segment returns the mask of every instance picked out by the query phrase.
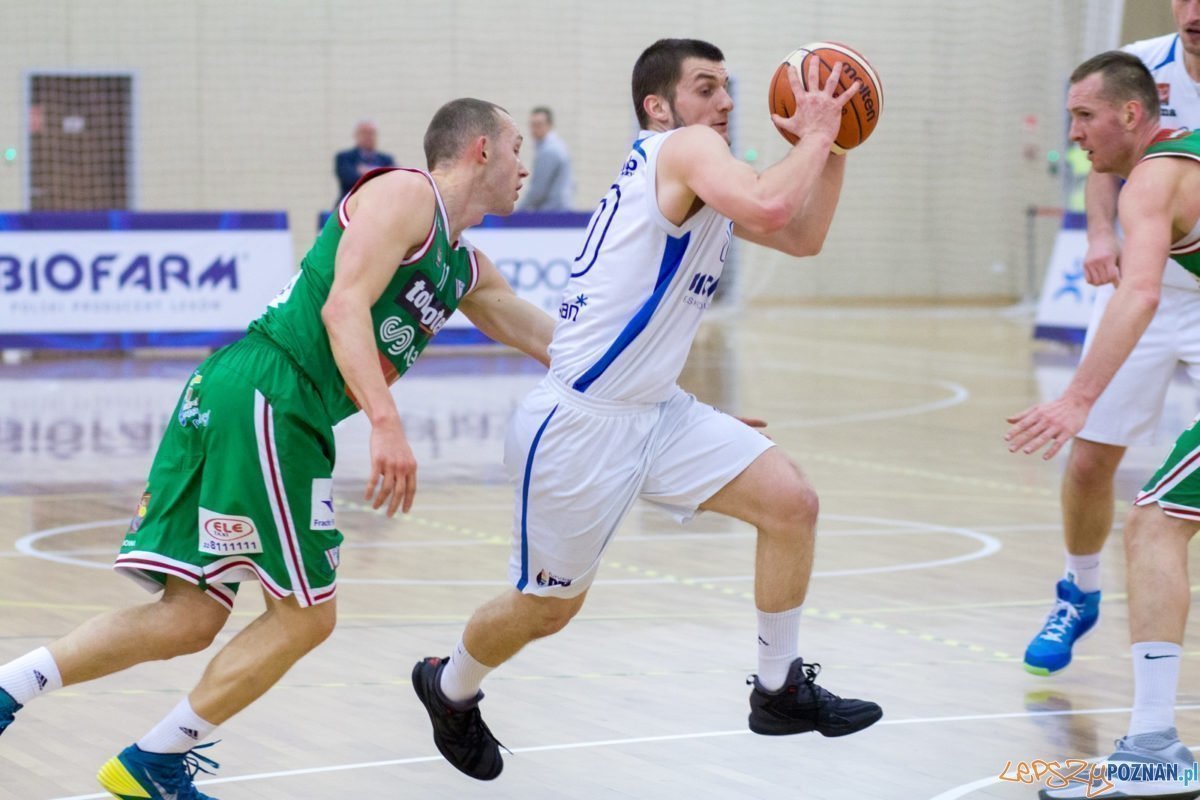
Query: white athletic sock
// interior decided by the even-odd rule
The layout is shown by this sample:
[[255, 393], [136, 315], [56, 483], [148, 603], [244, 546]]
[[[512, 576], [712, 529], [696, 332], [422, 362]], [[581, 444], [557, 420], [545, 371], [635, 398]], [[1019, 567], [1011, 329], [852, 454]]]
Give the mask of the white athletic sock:
[[1086, 593], [1099, 591], [1101, 587], [1100, 583], [1101, 553], [1086, 555], [1074, 555], [1067, 552], [1064, 579], [1073, 583], [1082, 591]]
[[172, 753], [185, 753], [204, 741], [217, 726], [199, 717], [191, 707], [189, 700], [185, 697], [166, 717], [136, 743], [142, 751], [161, 754]]
[[1130, 736], [1174, 727], [1174, 711], [1183, 650], [1180, 645], [1168, 642], [1140, 642], [1132, 645], [1135, 686], [1134, 704], [1128, 732]]
[[442, 671], [440, 678], [440, 688], [444, 696], [453, 703], [473, 700], [479, 692], [482, 681], [494, 668], [480, 663], [467, 651], [464, 642], [460, 640]]
[[0, 687], [10, 694], [18, 704], [24, 705], [35, 698], [61, 688], [63, 684], [59, 669], [47, 648], [42, 647], [0, 667]]
[[791, 664], [798, 656], [798, 646], [799, 630], [802, 606], [786, 611], [773, 613], [757, 611], [758, 625], [758, 682], [766, 690], [775, 691], [783, 687]]

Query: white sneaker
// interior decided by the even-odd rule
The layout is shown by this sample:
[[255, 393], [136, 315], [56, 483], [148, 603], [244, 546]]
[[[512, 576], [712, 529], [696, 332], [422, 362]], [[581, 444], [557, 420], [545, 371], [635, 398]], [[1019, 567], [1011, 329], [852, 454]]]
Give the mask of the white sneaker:
[[1078, 798], [1103, 798], [1107, 800], [1121, 800], [1125, 798], [1154, 798], [1164, 800], [1190, 800], [1200, 795], [1200, 768], [1190, 750], [1180, 742], [1176, 728], [1169, 729], [1122, 738], [1115, 742], [1116, 751], [1103, 762], [1102, 777], [1095, 778], [1091, 784], [1074, 783], [1064, 788], [1046, 788], [1039, 792], [1039, 800], [1074, 800]]

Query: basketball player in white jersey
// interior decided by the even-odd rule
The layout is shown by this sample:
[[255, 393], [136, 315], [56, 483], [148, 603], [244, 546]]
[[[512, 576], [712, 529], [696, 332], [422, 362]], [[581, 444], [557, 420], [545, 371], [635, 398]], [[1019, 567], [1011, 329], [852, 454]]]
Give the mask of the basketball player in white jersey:
[[[1114, 476], [1128, 446], [1153, 444], [1170, 382], [1179, 363], [1184, 363], [1194, 384], [1200, 385], [1200, 283], [1173, 260], [1167, 260], [1159, 309], [1148, 329], [1093, 408], [1085, 425], [1073, 442], [1061, 489], [1066, 559], [1064, 575], [1056, 587], [1056, 603], [1043, 626], [1028, 645], [1024, 660], [1026, 670], [1044, 676], [1060, 671], [1070, 664], [1073, 644], [1097, 623], [1101, 591], [1101, 552], [1114, 521]], [[1138, 42], [1122, 48], [1140, 59], [1151, 72], [1158, 89], [1162, 127], [1200, 129], [1200, 0], [1171, 0], [1178, 32]], [[1084, 266], [1087, 282], [1100, 287], [1087, 332], [1085, 354], [1091, 347], [1095, 331], [1120, 278], [1121, 243], [1114, 224], [1120, 178], [1093, 170], [1086, 179], [1087, 245]]]
[[841, 66], [821, 85], [814, 60], [806, 85], [790, 70], [797, 113], [773, 121], [799, 138], [785, 157], [760, 175], [730, 153], [728, 128], [732, 104], [722, 52], [710, 43], [666, 38], [646, 49], [633, 69], [633, 101], [643, 130], [594, 215], [568, 285], [552, 342], [550, 373], [513, 414], [506, 442], [505, 463], [517, 485], [510, 573], [514, 588], [476, 610], [450, 659], [428, 658], [414, 667], [413, 684], [433, 723], [435, 744], [454, 767], [482, 781], [497, 777], [503, 766], [498, 744], [479, 715], [480, 685], [485, 676], [531, 641], [560, 631], [581, 607], [608, 543], [636, 499], [653, 502], [685, 521], [699, 511], [715, 511], [746, 521], [758, 529], [755, 588], [758, 617], [758, 669], [750, 699], [750, 729], [774, 736], [815, 730], [829, 737], [854, 733], [878, 721], [883, 711], [872, 702], [839, 698], [813, 683], [819, 666], [799, 658], [799, 622], [812, 564], [818, 497], [798, 468], [757, 431], [684, 393], [676, 384], [704, 310], [720, 276], [731, 235], [799, 256], [818, 253], [830, 226], [842, 187], [845, 158], [830, 154], [843, 107], [859, 84], [834, 97]]

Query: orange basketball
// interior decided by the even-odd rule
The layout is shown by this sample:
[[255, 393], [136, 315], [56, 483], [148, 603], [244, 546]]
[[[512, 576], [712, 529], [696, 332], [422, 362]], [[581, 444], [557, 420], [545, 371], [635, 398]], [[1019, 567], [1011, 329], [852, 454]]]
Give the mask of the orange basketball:
[[[809, 58], [814, 57], [820, 59], [819, 76], [822, 87], [837, 63], [841, 62], [843, 66], [836, 94], [841, 94], [857, 80], [863, 82], [856, 96], [843, 108], [841, 125], [834, 144], [845, 150], [853, 149], [867, 139], [875, 129], [883, 108], [882, 86], [875, 71], [860, 53], [842, 44], [831, 42], [815, 42], [798, 49], [787, 56], [774, 73], [770, 83], [769, 106], [771, 112], [788, 118], [795, 112], [795, 99], [787, 74], [788, 64], [795, 66], [802, 82], [807, 87]], [[785, 139], [794, 144], [798, 139], [790, 133], [780, 130]]]

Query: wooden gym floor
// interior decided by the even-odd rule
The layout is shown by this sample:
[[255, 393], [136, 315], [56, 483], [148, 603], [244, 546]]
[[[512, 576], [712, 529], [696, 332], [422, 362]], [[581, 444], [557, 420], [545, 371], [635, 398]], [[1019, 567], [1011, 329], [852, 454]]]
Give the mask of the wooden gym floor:
[[[220, 772], [201, 789], [224, 800], [446, 796], [466, 798], [892, 798], [910, 800], [1034, 797], [1038, 787], [996, 780], [1009, 762], [1105, 755], [1125, 728], [1132, 693], [1119, 533], [1106, 548], [1103, 622], [1061, 676], [1039, 679], [1021, 670], [1022, 650], [1048, 610], [1063, 558], [1057, 497], [1062, 463], [1009, 455], [1003, 445], [1004, 417], [1066, 384], [1074, 356], [1030, 341], [1030, 319], [1019, 311], [976, 309], [897, 310], [750, 309], [707, 325], [696, 345], [683, 385], [727, 411], [769, 419], [769, 433], [809, 474], [823, 498], [816, 571], [806, 606], [800, 652], [825, 666], [820, 683], [841, 694], [875, 699], [886, 709], [882, 723], [851, 738], [761, 737], [748, 733], [745, 677], [755, 668], [751, 529], [708, 514], [681, 528], [656, 509], [639, 505], [619, 533], [583, 614], [562, 634], [531, 646], [486, 682], [485, 719], [513, 754], [495, 783], [475, 784], [440, 760], [407, 676], [418, 657], [448, 653], [471, 610], [504, 587], [512, 499], [499, 464], [506, 414], [539, 374], [511, 356], [429, 356], [396, 389], [422, 472], [412, 516], [391, 522], [358, 502], [367, 462], [362, 419], [339, 429], [338, 525], [345, 532], [338, 631], [259, 702], [218, 731]], [[0, 368], [0, 663], [47, 642], [97, 612], [149, 599], [143, 591], [106, 568], [137, 500], [163, 422], [195, 359], [47, 359]], [[210, 653], [145, 665], [32, 702], [0, 741], [0, 799], [100, 798], [93, 776], [99, 765], [154, 724], [197, 679]], [[1200, 743], [1196, 644], [1182, 671], [1179, 728], [1186, 744]], [[1119, 475], [1119, 495], [1128, 498], [1170, 445], [1171, 434], [1156, 447], [1134, 450]], [[1174, 386], [1165, 428], [1182, 429], [1196, 409], [1191, 388]], [[247, 584], [223, 642], [262, 609], [256, 589]]]

